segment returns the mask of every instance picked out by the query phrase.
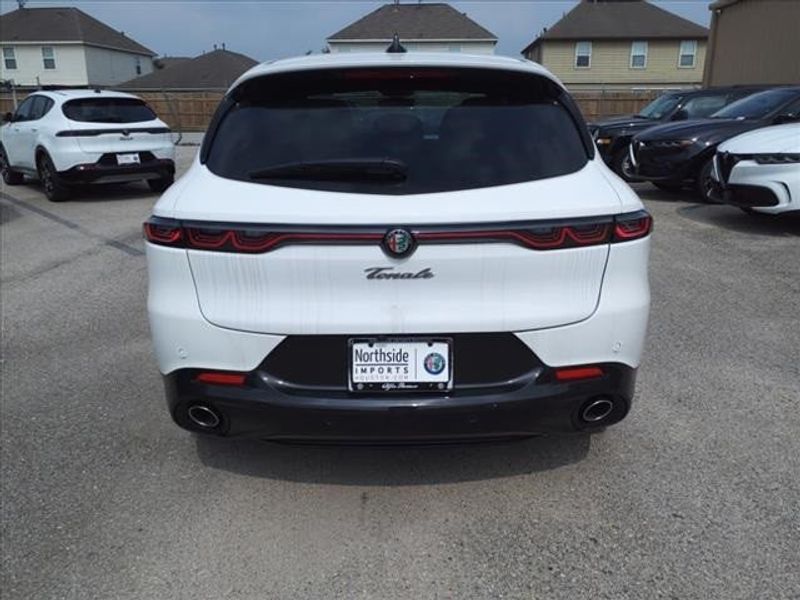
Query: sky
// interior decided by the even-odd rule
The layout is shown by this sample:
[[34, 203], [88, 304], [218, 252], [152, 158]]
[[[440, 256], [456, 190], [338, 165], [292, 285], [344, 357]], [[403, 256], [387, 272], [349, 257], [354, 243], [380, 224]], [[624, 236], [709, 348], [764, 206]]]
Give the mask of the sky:
[[[321, 51], [327, 37], [357, 19], [384, 4], [387, 0], [135, 0], [27, 0], [27, 7], [75, 6], [129, 36], [162, 56], [195, 56], [225, 42], [227, 49], [245, 54], [260, 61], [282, 58]], [[494, 33], [499, 39], [496, 50], [498, 54], [518, 56], [521, 50], [545, 27], [550, 27], [576, 4], [576, 0], [454, 0], [449, 3]], [[653, 0], [654, 4], [707, 27], [710, 21], [709, 0]], [[0, 13], [17, 9], [17, 0], [0, 0]]]

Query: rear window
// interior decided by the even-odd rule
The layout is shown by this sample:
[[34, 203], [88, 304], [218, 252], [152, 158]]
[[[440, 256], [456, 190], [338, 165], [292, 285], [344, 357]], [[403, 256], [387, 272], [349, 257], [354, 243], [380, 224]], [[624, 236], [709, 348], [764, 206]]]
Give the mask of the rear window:
[[[407, 194], [468, 189], [524, 182], [573, 173], [584, 166], [589, 158], [580, 133], [583, 122], [577, 114], [566, 107], [563, 89], [545, 78], [530, 75], [471, 69], [394, 68], [334, 70], [276, 75], [250, 80], [235, 90], [220, 111], [225, 111], [205, 155], [208, 168], [221, 177], [274, 185], [360, 193]], [[381, 160], [392, 166], [392, 172], [382, 177]]]
[[129, 123], [150, 121], [157, 118], [155, 114], [143, 101], [133, 98], [106, 98], [100, 97], [71, 100], [65, 103], [62, 108], [64, 115], [69, 119], [74, 121], [98, 123]]

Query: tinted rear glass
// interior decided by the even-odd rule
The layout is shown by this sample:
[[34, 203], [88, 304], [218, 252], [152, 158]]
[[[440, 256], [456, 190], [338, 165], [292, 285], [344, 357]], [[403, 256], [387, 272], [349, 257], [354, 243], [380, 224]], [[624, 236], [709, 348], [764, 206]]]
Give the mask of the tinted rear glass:
[[[562, 90], [544, 77], [473, 69], [392, 68], [384, 69], [331, 70], [270, 76], [246, 82], [232, 94], [232, 105], [220, 122], [205, 161], [212, 172], [227, 178], [276, 185], [360, 193], [407, 194], [477, 188], [529, 181], [572, 173], [584, 166], [588, 159], [576, 118], [561, 104]], [[281, 165], [300, 165], [322, 161], [364, 161], [372, 159], [398, 161], [408, 167], [404, 179], [335, 181], [315, 178], [314, 173], [292, 178], [252, 178], [253, 173]]]
[[98, 123], [128, 123], [150, 121], [157, 118], [155, 114], [143, 101], [132, 98], [100, 98], [74, 99], [65, 103], [62, 109], [66, 118], [75, 121]]

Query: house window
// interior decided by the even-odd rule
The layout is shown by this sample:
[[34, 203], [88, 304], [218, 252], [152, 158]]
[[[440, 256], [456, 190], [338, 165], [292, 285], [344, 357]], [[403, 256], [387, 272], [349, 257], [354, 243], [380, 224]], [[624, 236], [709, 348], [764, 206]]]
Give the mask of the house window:
[[44, 69], [50, 70], [56, 68], [56, 64], [54, 55], [54, 51], [52, 47], [42, 47], [42, 51], [43, 63]]
[[139, 57], [135, 57], [135, 71], [137, 75], [141, 75], [142, 71], [141, 65], [141, 61]]
[[592, 43], [588, 41], [584, 41], [580, 42], [577, 42], [575, 48], [575, 68], [590, 68], [591, 66]]
[[645, 41], [634, 41], [631, 45], [630, 64], [630, 68], [637, 69], [644, 69], [647, 65], [647, 59], [648, 43]]
[[679, 67], [684, 68], [694, 68], [696, 63], [697, 45], [697, 40], [689, 40], [680, 42], [679, 59]]
[[13, 47], [3, 47], [2, 50], [3, 60], [4, 64], [4, 68], [8, 70], [17, 70], [17, 63], [15, 55], [15, 51]]
[[460, 44], [450, 44], [448, 47], [449, 52], [456, 52], [454, 53], [461, 52], [462, 48]]

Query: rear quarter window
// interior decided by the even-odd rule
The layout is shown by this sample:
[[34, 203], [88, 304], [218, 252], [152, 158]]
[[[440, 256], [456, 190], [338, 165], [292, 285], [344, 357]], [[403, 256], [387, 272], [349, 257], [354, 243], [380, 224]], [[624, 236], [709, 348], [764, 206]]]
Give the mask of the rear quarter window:
[[72, 121], [98, 123], [129, 123], [150, 121], [157, 118], [156, 114], [142, 101], [134, 98], [104, 98], [100, 97], [71, 100], [63, 104], [62, 109], [65, 116]]
[[[235, 89], [223, 108], [204, 154], [208, 169], [222, 177], [274, 185], [360, 193], [407, 194], [460, 190], [518, 183], [569, 174], [583, 168], [589, 157], [580, 132], [585, 125], [577, 112], [567, 105], [564, 90], [545, 78], [524, 74], [472, 69], [395, 68], [335, 70], [269, 76], [252, 80]], [[343, 180], [319, 178], [313, 172], [289, 178], [253, 178], [254, 173], [279, 166], [385, 159], [406, 165], [405, 177], [381, 181], [352, 174]]]

